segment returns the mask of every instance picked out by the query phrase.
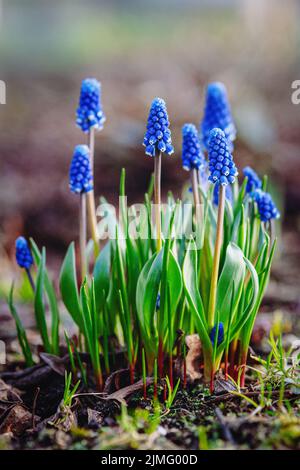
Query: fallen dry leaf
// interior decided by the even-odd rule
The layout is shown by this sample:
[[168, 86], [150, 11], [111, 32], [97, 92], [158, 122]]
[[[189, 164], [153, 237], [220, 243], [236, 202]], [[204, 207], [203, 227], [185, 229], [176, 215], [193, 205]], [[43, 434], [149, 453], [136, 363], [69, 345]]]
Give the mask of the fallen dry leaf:
[[186, 357], [186, 373], [187, 381], [192, 383], [196, 380], [200, 379], [202, 375], [200, 371], [201, 355], [202, 351], [202, 347], [200, 339], [197, 333], [192, 335], [187, 335], [185, 339], [186, 347], [187, 345], [188, 351]]
[[[11, 407], [3, 421], [0, 426], [0, 434], [5, 433], [9, 433], [10, 431], [14, 435], [19, 436], [23, 434], [26, 430], [32, 427], [32, 414], [21, 405], [18, 404], [11, 406]], [[39, 417], [35, 416], [35, 422], [39, 420]]]

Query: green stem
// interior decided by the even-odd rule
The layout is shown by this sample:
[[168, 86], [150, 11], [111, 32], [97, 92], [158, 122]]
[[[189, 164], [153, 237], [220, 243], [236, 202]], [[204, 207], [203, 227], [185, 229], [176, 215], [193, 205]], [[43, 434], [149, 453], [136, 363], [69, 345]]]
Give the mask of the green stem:
[[[200, 234], [202, 233], [203, 229], [202, 225], [201, 206], [201, 199], [199, 191], [198, 176], [198, 172], [196, 169], [192, 169], [191, 175], [192, 183], [192, 187], [194, 202], [195, 209], [196, 227], [196, 232]], [[201, 242], [201, 247], [202, 245], [202, 240]]]
[[154, 193], [155, 213], [156, 231], [157, 249], [158, 253], [162, 248], [161, 229], [161, 152], [154, 157]]
[[146, 366], [145, 351], [143, 347], [142, 352], [142, 367], [143, 385], [143, 396], [146, 401], [147, 398], [147, 377]]
[[270, 221], [270, 250], [271, 250], [275, 240], [276, 236], [276, 230], [275, 221], [276, 220], [272, 219]]
[[196, 214], [197, 214], [197, 209], [200, 204], [200, 198], [199, 191], [197, 174], [197, 170], [196, 169], [192, 169], [191, 176], [192, 184], [192, 188], [193, 192], [194, 202]]
[[222, 245], [223, 233], [224, 216], [225, 204], [225, 186], [221, 185], [219, 189], [219, 197], [218, 214], [216, 232], [215, 248], [214, 253], [212, 273], [211, 279], [210, 292], [209, 302], [208, 317], [208, 327], [213, 328], [215, 322], [214, 322], [216, 303], [217, 291], [218, 275], [219, 271], [220, 257]]
[[94, 175], [94, 158], [95, 140], [95, 130], [93, 127], [89, 130], [88, 137], [88, 144], [90, 151], [90, 163], [91, 167], [92, 175]]
[[26, 269], [26, 273], [30, 284], [33, 291], [34, 293], [35, 291], [35, 286], [30, 270], [30, 268], [26, 268], [25, 271]]
[[79, 219], [79, 234], [80, 254], [81, 276], [82, 283], [87, 273], [86, 252], [86, 197], [86, 193], [81, 192], [80, 196]]

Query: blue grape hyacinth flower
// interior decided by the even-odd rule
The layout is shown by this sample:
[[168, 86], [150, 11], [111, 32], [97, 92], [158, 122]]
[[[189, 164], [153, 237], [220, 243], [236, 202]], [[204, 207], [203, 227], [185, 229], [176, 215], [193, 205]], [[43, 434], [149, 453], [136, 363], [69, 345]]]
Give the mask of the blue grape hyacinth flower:
[[201, 140], [204, 146], [207, 150], [209, 143], [209, 133], [214, 128], [219, 128], [223, 130], [228, 142], [230, 153], [233, 149], [233, 142], [236, 137], [236, 128], [232, 116], [227, 94], [226, 88], [223, 83], [218, 82], [214, 82], [207, 85], [206, 95], [206, 99], [203, 119], [200, 127], [201, 135]]
[[77, 110], [77, 114], [76, 123], [85, 133], [89, 132], [92, 127], [98, 130], [103, 130], [103, 125], [106, 119], [102, 109], [101, 96], [101, 86], [100, 82], [93, 78], [88, 78], [82, 81], [79, 103]]
[[[218, 325], [218, 331], [217, 346], [219, 346], [224, 340], [224, 326], [222, 322], [219, 322]], [[215, 344], [217, 329], [217, 325], [215, 325], [212, 329], [209, 336], [210, 336], [210, 339], [213, 345]]]
[[257, 174], [250, 166], [246, 166], [243, 170], [243, 172], [244, 176], [248, 179], [246, 187], [246, 192], [249, 194], [256, 190], [256, 189], [260, 189], [262, 186], [262, 182], [258, 175]]
[[182, 128], [182, 135], [183, 139], [182, 150], [182, 162], [183, 168], [187, 171], [194, 169], [199, 170], [203, 168], [205, 163], [204, 156], [201, 149], [198, 132], [195, 124], [185, 124]]
[[270, 194], [261, 190], [262, 189], [257, 189], [252, 195], [254, 200], [257, 204], [260, 218], [262, 222], [267, 222], [273, 219], [277, 219], [280, 217], [280, 213], [277, 208]]
[[155, 306], [156, 311], [160, 310], [160, 293], [158, 293], [156, 301], [156, 308]]
[[75, 193], [86, 193], [93, 190], [93, 178], [91, 170], [90, 162], [90, 158], [89, 147], [86, 145], [79, 145], [75, 147], [75, 148], [70, 168], [69, 179], [69, 186], [71, 191]]
[[209, 167], [210, 174], [209, 177], [209, 181], [225, 186], [234, 183], [235, 178], [238, 174], [238, 172], [234, 162], [228, 146], [228, 142], [223, 131], [219, 128], [215, 128], [210, 131], [210, 135], [208, 147]]
[[28, 244], [25, 238], [21, 236], [16, 239], [15, 245], [16, 251], [17, 252], [15, 252], [17, 264], [22, 268], [28, 269], [32, 266], [33, 262], [33, 258]]
[[147, 129], [144, 138], [143, 144], [145, 147], [145, 154], [154, 157], [157, 152], [167, 153], [169, 156], [175, 151], [172, 145], [171, 132], [169, 128], [170, 124], [167, 112], [166, 104], [164, 100], [160, 98], [155, 98], [152, 102], [149, 114], [147, 125]]

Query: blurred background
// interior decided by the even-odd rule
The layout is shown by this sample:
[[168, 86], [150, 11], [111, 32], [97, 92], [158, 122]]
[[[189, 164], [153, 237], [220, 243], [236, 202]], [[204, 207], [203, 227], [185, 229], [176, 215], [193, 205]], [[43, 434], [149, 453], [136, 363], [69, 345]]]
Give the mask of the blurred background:
[[163, 160], [163, 192], [171, 189], [178, 195], [188, 175], [181, 169], [181, 126], [186, 122], [199, 123], [202, 117], [205, 84], [216, 79], [227, 86], [238, 131], [235, 158], [240, 170], [247, 164], [253, 165], [259, 174], [270, 174], [279, 203], [284, 210], [285, 243], [292, 249], [290, 255], [294, 262], [299, 262], [300, 152], [300, 105], [291, 104], [292, 82], [300, 77], [300, 2], [296, 0], [105, 0], [0, 0], [0, 39], [1, 77], [7, 85], [6, 105], [0, 105], [0, 283], [3, 293], [10, 282], [15, 238], [20, 234], [34, 237], [39, 245], [46, 244], [49, 264], [62, 260], [64, 249], [71, 240], [77, 237], [77, 198], [68, 191], [68, 170], [74, 146], [85, 142], [85, 137], [75, 125], [75, 116], [81, 81], [85, 77], [95, 77], [102, 82], [103, 106], [107, 119], [104, 130], [96, 136], [96, 196], [104, 195], [109, 201], [117, 202], [119, 173], [124, 165], [127, 170], [127, 189], [129, 202], [139, 202], [146, 190], [153, 163], [151, 159], [145, 157], [142, 143], [149, 106], [155, 96], [163, 97], [167, 102], [176, 155]]

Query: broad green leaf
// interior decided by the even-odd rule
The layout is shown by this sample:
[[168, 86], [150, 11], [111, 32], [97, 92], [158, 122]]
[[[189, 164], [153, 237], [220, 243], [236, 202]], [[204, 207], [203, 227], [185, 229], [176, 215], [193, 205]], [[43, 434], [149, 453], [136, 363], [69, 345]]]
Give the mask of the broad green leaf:
[[203, 344], [207, 351], [212, 352], [212, 347], [208, 332], [208, 328], [203, 305], [198, 286], [197, 271], [197, 252], [195, 243], [191, 238], [186, 254], [183, 266], [183, 279], [187, 300], [194, 317], [196, 328]]
[[[243, 252], [241, 250], [238, 246], [231, 242], [227, 247], [224, 265], [218, 282], [217, 291], [216, 311], [218, 311], [220, 320], [224, 325], [225, 331], [227, 327], [230, 314], [231, 297], [233, 294], [233, 303], [237, 308], [241, 294], [245, 275], [245, 265]], [[234, 286], [234, 292], [232, 291]]]
[[75, 260], [75, 253], [74, 242], [72, 242], [68, 249], [61, 269], [59, 282], [62, 299], [67, 309], [71, 315], [75, 323], [79, 326], [81, 331], [83, 327], [81, 316], [82, 318], [77, 285], [77, 280]]
[[141, 249], [141, 253], [139, 252], [137, 243], [135, 240], [128, 237], [126, 241], [127, 253], [126, 252], [127, 258], [127, 274], [128, 290], [130, 301], [131, 306], [134, 311], [136, 310], [135, 305], [136, 290], [137, 282], [141, 271], [141, 267], [142, 247]]
[[45, 259], [46, 255], [43, 247], [42, 252], [42, 256], [38, 271], [36, 283], [36, 287], [34, 303], [34, 307], [35, 315], [37, 326], [42, 338], [45, 352], [50, 353], [52, 352], [50, 343], [48, 335], [46, 319], [46, 314], [43, 296], [44, 294], [45, 265], [46, 260]]
[[[44, 279], [44, 283], [45, 289], [48, 299], [50, 309], [51, 313], [51, 341], [52, 353], [57, 355], [59, 352], [59, 322], [60, 324], [59, 311], [56, 296], [55, 290], [53, 284], [50, 279], [47, 268], [45, 266]], [[40, 266], [42, 256], [40, 251], [35, 243], [33, 239], [30, 239], [32, 249], [35, 260], [38, 267]]]
[[233, 340], [235, 336], [236, 336], [246, 323], [251, 316], [253, 311], [254, 311], [256, 306], [259, 295], [259, 279], [256, 270], [252, 264], [248, 259], [244, 257], [244, 260], [248, 269], [250, 273], [251, 285], [249, 281], [246, 287], [246, 296], [247, 304], [245, 309], [241, 315], [237, 318], [235, 320], [230, 332], [230, 340]]
[[169, 316], [165, 315], [164, 320], [164, 331], [173, 331], [173, 327], [175, 318], [176, 310], [179, 304], [181, 297], [183, 286], [182, 276], [180, 267], [172, 251], [170, 251], [169, 256], [166, 279], [170, 290], [170, 304], [169, 308], [171, 313], [172, 323], [168, 323], [168, 317]]
[[101, 251], [96, 260], [93, 272], [96, 307], [98, 312], [103, 310], [105, 300], [108, 294], [109, 288], [110, 276], [110, 264], [111, 256], [110, 243], [108, 242]]
[[161, 279], [162, 262], [163, 256], [163, 252], [162, 250], [157, 254], [153, 255], [143, 268], [138, 280], [136, 292], [136, 300], [137, 312], [140, 324], [142, 328], [144, 339], [148, 339], [150, 333], [153, 334], [154, 328], [154, 314], [159, 287]]

